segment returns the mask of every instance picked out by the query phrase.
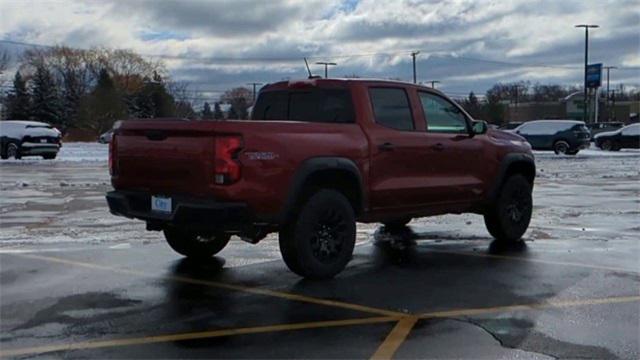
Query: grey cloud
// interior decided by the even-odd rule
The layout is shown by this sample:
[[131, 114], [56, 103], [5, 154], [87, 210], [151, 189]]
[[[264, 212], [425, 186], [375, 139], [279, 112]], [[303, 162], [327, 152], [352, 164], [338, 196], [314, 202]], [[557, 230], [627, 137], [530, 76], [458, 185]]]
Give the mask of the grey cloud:
[[237, 0], [233, 1], [209, 0], [164, 0], [160, 1], [146, 0], [118, 2], [114, 9], [118, 14], [127, 13], [145, 18], [153, 27], [171, 29], [180, 29], [184, 31], [193, 31], [204, 34], [233, 37], [238, 36], [247, 36], [273, 32], [284, 27], [292, 21], [306, 15], [307, 6], [314, 6], [314, 4], [294, 3], [279, 1], [259, 1]]

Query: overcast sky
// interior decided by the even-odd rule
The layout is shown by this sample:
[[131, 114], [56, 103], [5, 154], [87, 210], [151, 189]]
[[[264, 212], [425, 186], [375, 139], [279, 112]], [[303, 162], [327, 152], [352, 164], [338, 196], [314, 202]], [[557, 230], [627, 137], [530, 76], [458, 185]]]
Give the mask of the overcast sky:
[[[311, 57], [310, 63], [322, 60], [338, 62], [338, 66], [329, 70], [332, 76], [356, 75], [412, 80], [410, 51], [418, 49], [418, 81], [439, 80], [441, 90], [454, 95], [466, 94], [471, 90], [482, 93], [493, 83], [521, 80], [544, 83], [581, 84], [583, 74], [584, 30], [574, 28], [574, 24], [593, 23], [601, 25], [590, 33], [590, 61], [622, 67], [612, 73], [612, 83], [640, 87], [640, 2], [636, 0], [561, 0], [534, 1], [526, 0], [475, 1], [367, 0], [271, 0], [187, 1], [183, 0], [75, 1], [52, 1], [0, 0], [0, 39], [47, 45], [61, 44], [80, 48], [101, 47], [128, 48], [147, 55], [176, 56], [165, 60], [174, 79], [194, 82], [192, 89], [217, 90], [254, 81], [267, 82], [307, 76], [302, 57]], [[312, 64], [313, 73], [322, 74], [324, 68]], [[0, 47], [25, 48], [0, 42]]]

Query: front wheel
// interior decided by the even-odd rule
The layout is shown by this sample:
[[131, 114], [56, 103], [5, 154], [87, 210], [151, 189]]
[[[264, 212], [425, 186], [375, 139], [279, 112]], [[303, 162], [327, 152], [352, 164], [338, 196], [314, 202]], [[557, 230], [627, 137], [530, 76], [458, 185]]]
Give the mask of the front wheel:
[[221, 251], [228, 243], [230, 239], [230, 234], [220, 233], [206, 236], [195, 233], [187, 229], [180, 227], [172, 227], [164, 229], [164, 234], [167, 242], [173, 250], [180, 254], [190, 258], [197, 258], [202, 259], [211, 257]]
[[43, 156], [43, 159], [47, 160], [51, 160], [56, 158], [57, 154], [58, 153], [53, 153], [49, 154], [45, 154], [41, 156]]
[[355, 243], [356, 233], [356, 226], [354, 210], [345, 196], [335, 190], [320, 190], [308, 199], [301, 209], [297, 217], [280, 231], [279, 238], [280, 251], [286, 264], [291, 271], [306, 278], [319, 279], [331, 278], [343, 270], [351, 259]]
[[600, 144], [600, 148], [605, 151], [611, 151], [613, 147], [613, 145], [611, 141], [609, 140], [605, 140]]
[[530, 222], [532, 211], [532, 186], [526, 178], [522, 175], [512, 175], [504, 182], [494, 203], [490, 205], [484, 215], [484, 220], [488, 231], [498, 242], [507, 243], [512, 243], [520, 240], [526, 231]]

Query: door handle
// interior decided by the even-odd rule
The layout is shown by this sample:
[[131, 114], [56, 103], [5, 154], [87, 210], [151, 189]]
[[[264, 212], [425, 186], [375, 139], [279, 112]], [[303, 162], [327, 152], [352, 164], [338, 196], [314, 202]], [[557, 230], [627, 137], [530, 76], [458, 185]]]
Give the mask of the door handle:
[[378, 145], [378, 149], [381, 151], [393, 151], [393, 150], [395, 147], [395, 145], [389, 142], [385, 142], [385, 143]]
[[434, 145], [433, 144], [432, 149], [433, 149], [437, 151], [443, 151], [444, 149], [444, 145], [442, 143], [438, 143]]

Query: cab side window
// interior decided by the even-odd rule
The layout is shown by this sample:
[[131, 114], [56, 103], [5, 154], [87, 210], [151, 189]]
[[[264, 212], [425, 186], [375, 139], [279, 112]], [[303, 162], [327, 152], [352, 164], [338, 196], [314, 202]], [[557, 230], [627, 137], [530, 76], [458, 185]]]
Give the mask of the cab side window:
[[414, 125], [413, 118], [408, 97], [404, 89], [396, 88], [370, 88], [369, 93], [374, 112], [375, 122], [386, 127], [398, 130], [414, 130]]
[[426, 127], [428, 132], [449, 133], [468, 133], [466, 118], [464, 114], [459, 108], [449, 101], [438, 95], [424, 92], [420, 92], [419, 95], [426, 119]]

